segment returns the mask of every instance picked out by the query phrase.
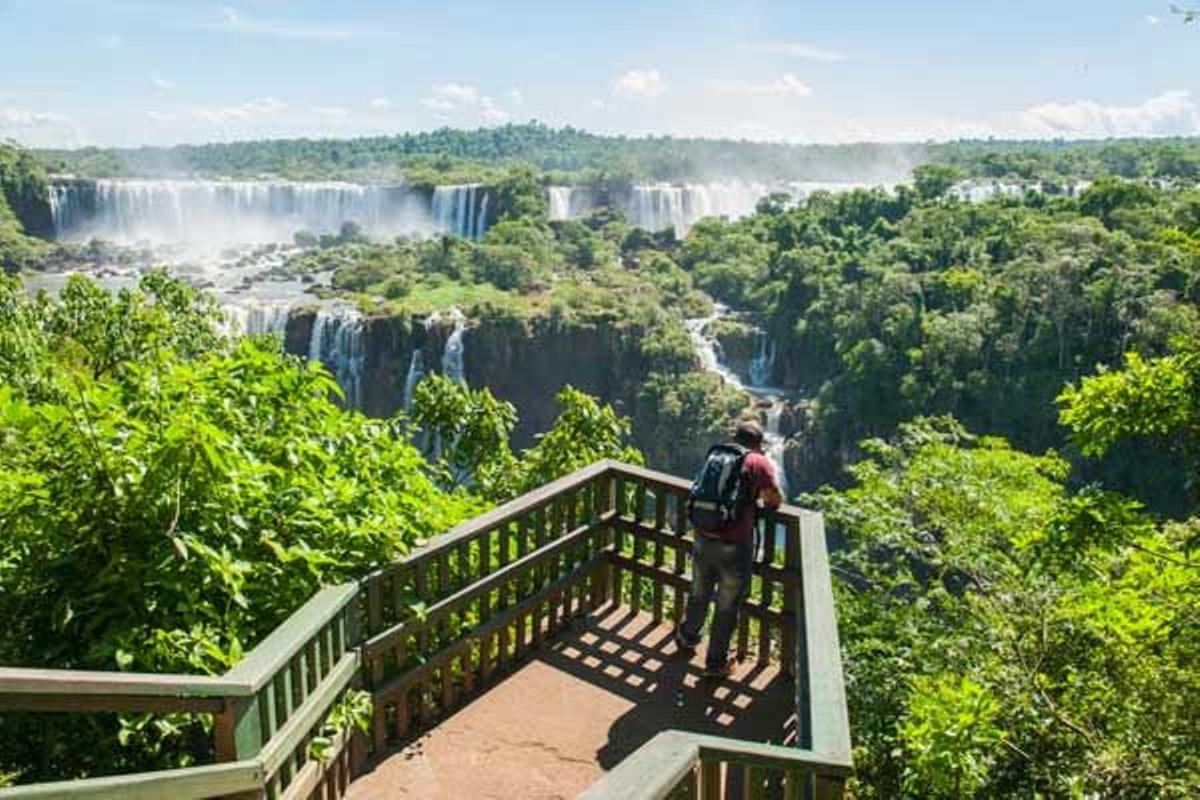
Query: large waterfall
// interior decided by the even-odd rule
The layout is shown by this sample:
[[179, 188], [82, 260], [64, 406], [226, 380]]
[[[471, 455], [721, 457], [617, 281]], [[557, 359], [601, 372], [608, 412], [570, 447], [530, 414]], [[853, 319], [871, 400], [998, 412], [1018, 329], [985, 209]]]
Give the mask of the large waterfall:
[[431, 213], [435, 227], [439, 232], [457, 235], [466, 238], [478, 239], [483, 235], [489, 224], [489, 192], [480, 184], [439, 185], [434, 189], [431, 202]]
[[382, 235], [428, 230], [428, 215], [420, 195], [403, 186], [373, 186], [336, 182], [238, 181], [208, 180], [99, 180], [92, 182], [72, 180], [51, 183], [51, 208], [56, 234], [59, 238], [98, 237], [121, 242], [146, 241], [168, 243], [228, 244], [288, 241], [296, 231], [337, 232], [345, 222], [357, 223], [368, 233]]
[[350, 408], [361, 408], [363, 399], [362, 388], [362, 376], [365, 363], [365, 351], [363, 341], [364, 321], [358, 310], [348, 307], [318, 310], [314, 318], [308, 356], [310, 360], [320, 361], [332, 372], [345, 395], [345, 405]]
[[682, 235], [698, 220], [705, 217], [739, 218], [753, 213], [759, 200], [771, 192], [766, 184], [735, 181], [724, 182], [675, 184], [661, 183], [633, 186], [628, 211], [630, 222], [635, 226], [654, 231], [674, 227], [677, 234]]

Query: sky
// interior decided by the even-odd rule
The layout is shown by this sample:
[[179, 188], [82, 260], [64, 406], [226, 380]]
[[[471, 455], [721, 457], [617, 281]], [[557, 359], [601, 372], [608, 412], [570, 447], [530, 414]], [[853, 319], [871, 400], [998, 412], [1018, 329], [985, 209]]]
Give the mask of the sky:
[[386, 2], [250, 0], [215, 2], [0, 0], [0, 136], [31, 146], [123, 146], [287, 137], [348, 137], [534, 120], [604, 133], [685, 135], [796, 142], [919, 141], [974, 137], [1059, 138], [1200, 134], [1200, 23], [1188, 25], [1161, 0], [1055, 0], [855, 2], [655, 0], [590, 2]]

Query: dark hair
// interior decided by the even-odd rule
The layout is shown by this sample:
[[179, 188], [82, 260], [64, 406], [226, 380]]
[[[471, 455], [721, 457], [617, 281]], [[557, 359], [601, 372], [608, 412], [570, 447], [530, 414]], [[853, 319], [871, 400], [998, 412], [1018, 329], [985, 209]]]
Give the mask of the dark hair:
[[752, 449], [757, 449], [761, 448], [764, 436], [762, 427], [756, 421], [743, 421], [738, 423], [734, 432], [733, 439], [736, 444]]

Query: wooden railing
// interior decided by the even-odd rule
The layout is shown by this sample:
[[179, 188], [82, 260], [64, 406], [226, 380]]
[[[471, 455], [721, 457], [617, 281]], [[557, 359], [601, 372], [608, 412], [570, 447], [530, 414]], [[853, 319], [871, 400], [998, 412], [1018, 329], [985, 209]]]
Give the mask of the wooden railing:
[[322, 589], [222, 677], [0, 668], [0, 709], [48, 712], [190, 712], [212, 714], [217, 764], [193, 768], [43, 784], [0, 789], [0, 799], [53, 797], [76, 798], [160, 797], [174, 800], [243, 794], [283, 798], [308, 798], [319, 786], [332, 790], [332, 796], [340, 796], [350, 777], [349, 737], [339, 736], [323, 762], [309, 757], [309, 743], [336, 701], [355, 680], [359, 670], [355, 608], [358, 584], [352, 583]]
[[[427, 730], [573, 621], [606, 603], [625, 603], [659, 621], [681, 618], [689, 586], [693, 539], [685, 518], [686, 480], [628, 465], [605, 460], [542, 487], [435, 538], [397, 562], [356, 582], [322, 590], [221, 678], [0, 669], [0, 710], [71, 711], [188, 711], [214, 715], [216, 766], [0, 790], [0, 799], [55, 796], [116, 797], [136, 787], [138, 796], [176, 800], [234, 794], [287, 798], [341, 796], [366, 747], [377, 752]], [[783, 749], [820, 767], [823, 785], [839, 786], [850, 762], [841, 666], [821, 516], [788, 506], [760, 516], [761, 542], [752, 567], [752, 590], [734, 640], [740, 657], [775, 658], [796, 681], [796, 746]], [[374, 697], [371, 733], [364, 743], [347, 733], [337, 737], [331, 761], [309, 758], [309, 740], [350, 686], [363, 685]]]
[[795, 800], [811, 797], [817, 800], [841, 796], [841, 782], [853, 771], [849, 759], [834, 763], [827, 754], [797, 748], [743, 741], [671, 730], [659, 734], [636, 751], [581, 795], [579, 800], [720, 800], [733, 797], [749, 800], [761, 800], [777, 797]]

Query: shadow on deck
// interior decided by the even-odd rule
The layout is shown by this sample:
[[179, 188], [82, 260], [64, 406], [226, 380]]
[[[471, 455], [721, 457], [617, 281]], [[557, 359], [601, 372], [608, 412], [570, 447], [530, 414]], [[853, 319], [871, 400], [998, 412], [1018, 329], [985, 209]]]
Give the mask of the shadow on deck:
[[794, 683], [779, 671], [778, 665], [745, 661], [729, 680], [710, 680], [702, 678], [702, 651], [689, 661], [683, 659], [671, 641], [671, 627], [626, 607], [606, 607], [575, 622], [502, 681], [408, 745], [379, 753], [350, 787], [350, 798], [572, 798], [663, 730], [670, 729], [780, 744], [794, 742]]

